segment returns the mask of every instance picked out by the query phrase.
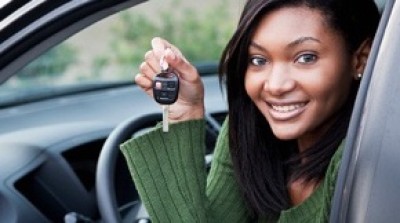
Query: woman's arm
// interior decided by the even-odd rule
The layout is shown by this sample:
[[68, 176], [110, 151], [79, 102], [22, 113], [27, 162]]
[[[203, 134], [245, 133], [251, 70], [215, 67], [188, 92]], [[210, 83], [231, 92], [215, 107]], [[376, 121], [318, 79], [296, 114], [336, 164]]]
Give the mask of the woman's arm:
[[151, 217], [153, 222], [246, 222], [248, 218], [247, 212], [240, 194], [234, 177], [227, 144], [227, 129], [225, 123], [220, 134], [215, 151], [215, 155], [208, 180], [206, 171], [204, 158], [205, 138], [205, 125], [204, 120], [191, 120], [170, 125], [170, 132], [164, 133], [158, 128], [149, 133], [122, 144], [121, 149], [128, 163], [129, 168], [138, 191]]

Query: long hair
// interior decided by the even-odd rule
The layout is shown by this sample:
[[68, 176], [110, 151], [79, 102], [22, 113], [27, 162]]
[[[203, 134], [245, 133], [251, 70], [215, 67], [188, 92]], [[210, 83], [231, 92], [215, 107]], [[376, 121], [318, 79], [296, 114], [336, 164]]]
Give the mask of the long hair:
[[[320, 181], [324, 177], [331, 158], [346, 134], [359, 82], [354, 82], [347, 101], [332, 118], [333, 124], [324, 136], [310, 148], [300, 155], [297, 151], [297, 144], [295, 140], [283, 141], [275, 137], [267, 121], [247, 94], [244, 85], [244, 79], [248, 64], [248, 49], [254, 33], [263, 17], [271, 11], [284, 7], [304, 6], [322, 11], [328, 25], [343, 36], [350, 54], [355, 51], [363, 41], [374, 36], [379, 20], [379, 12], [373, 0], [248, 0], [242, 13], [236, 30], [223, 52], [220, 63], [220, 78], [221, 84], [225, 82], [227, 91], [229, 111], [229, 145], [235, 173], [242, 192], [251, 214], [256, 217], [266, 215], [277, 215], [283, 210], [290, 207], [290, 200], [287, 189], [288, 181], [301, 178], [310, 181]], [[298, 162], [302, 159], [307, 160], [306, 162]]]

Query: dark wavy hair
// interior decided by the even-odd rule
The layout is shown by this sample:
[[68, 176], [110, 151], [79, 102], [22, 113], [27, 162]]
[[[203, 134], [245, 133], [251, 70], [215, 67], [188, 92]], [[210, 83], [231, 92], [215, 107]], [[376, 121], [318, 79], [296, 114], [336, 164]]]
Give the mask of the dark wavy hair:
[[[255, 217], [267, 215], [278, 215], [281, 211], [290, 207], [290, 200], [287, 188], [289, 181], [297, 179], [305, 179], [309, 182], [318, 182], [323, 179], [330, 161], [337, 148], [345, 137], [359, 83], [354, 80], [350, 94], [345, 104], [333, 117], [333, 124], [324, 136], [314, 145], [303, 153], [298, 152], [296, 140], [286, 141], [280, 140], [275, 137], [267, 121], [247, 94], [244, 85], [244, 79], [248, 64], [248, 49], [254, 33], [263, 17], [271, 11], [284, 7], [294, 7], [303, 6], [318, 10], [322, 12], [329, 26], [342, 35], [347, 45], [349, 53], [354, 53], [364, 40], [374, 37], [380, 18], [379, 12], [373, 0], [248, 0], [241, 15], [237, 29], [227, 45], [222, 55], [220, 63], [220, 78], [221, 84], [226, 84], [229, 110], [229, 139], [230, 151], [236, 176], [245, 200], [249, 208], [249, 212]], [[307, 162], [300, 162], [304, 157]]]

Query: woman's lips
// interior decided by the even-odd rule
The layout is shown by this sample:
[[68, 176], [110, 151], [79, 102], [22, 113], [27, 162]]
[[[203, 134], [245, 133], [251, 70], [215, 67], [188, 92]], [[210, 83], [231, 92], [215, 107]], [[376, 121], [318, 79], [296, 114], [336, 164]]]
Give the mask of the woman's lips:
[[307, 103], [302, 102], [300, 103], [290, 103], [282, 104], [268, 103], [269, 107], [269, 112], [272, 118], [279, 121], [286, 121], [294, 118], [301, 114], [305, 109]]

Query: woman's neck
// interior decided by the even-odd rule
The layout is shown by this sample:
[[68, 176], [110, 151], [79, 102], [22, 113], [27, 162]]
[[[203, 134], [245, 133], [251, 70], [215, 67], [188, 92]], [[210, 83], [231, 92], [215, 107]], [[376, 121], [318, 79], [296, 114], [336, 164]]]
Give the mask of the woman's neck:
[[296, 206], [300, 204], [310, 197], [317, 187], [319, 183], [315, 182], [305, 182], [304, 180], [300, 179], [289, 184], [288, 189], [289, 194], [291, 201], [292, 206]]

